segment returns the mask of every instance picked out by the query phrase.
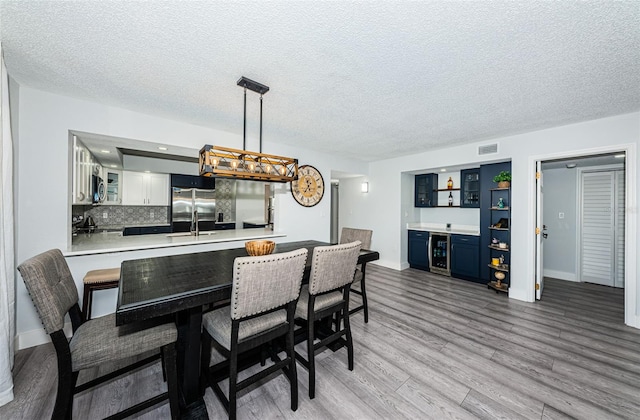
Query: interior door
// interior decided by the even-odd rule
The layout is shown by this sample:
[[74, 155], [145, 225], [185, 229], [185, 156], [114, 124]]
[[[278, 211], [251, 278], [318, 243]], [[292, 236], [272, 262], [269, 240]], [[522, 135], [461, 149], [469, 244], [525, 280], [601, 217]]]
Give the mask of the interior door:
[[536, 166], [536, 248], [536, 261], [535, 265], [536, 287], [536, 299], [540, 300], [543, 289], [543, 227], [544, 229], [543, 220], [543, 179], [541, 165], [541, 161], [537, 161]]
[[614, 206], [615, 202], [614, 186], [615, 182], [614, 174], [611, 170], [603, 172], [586, 172], [582, 174], [581, 226], [580, 251], [581, 255], [580, 274], [580, 281], [588, 282], [610, 286], [614, 286], [615, 248]]

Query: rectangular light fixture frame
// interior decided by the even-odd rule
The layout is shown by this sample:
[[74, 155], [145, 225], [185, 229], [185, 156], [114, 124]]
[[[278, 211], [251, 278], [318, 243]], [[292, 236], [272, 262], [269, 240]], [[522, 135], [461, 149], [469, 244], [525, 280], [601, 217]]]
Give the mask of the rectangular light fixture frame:
[[298, 160], [293, 158], [210, 145], [205, 145], [200, 151], [199, 160], [200, 176], [207, 176], [234, 178], [285, 183], [298, 179]]

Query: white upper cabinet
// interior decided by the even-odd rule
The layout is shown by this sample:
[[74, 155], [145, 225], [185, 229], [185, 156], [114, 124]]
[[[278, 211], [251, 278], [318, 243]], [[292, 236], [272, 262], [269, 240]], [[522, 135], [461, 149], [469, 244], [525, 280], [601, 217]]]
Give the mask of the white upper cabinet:
[[84, 144], [74, 136], [73, 162], [72, 193], [72, 204], [92, 204], [92, 175], [97, 174], [99, 175], [102, 168], [95, 158]]
[[169, 174], [159, 174], [123, 171], [122, 182], [122, 205], [138, 205], [165, 206], [169, 205]]

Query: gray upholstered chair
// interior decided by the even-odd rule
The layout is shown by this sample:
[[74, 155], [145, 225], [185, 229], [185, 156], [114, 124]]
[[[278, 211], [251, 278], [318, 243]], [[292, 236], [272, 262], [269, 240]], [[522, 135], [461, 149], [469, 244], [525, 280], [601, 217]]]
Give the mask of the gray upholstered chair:
[[[294, 322], [295, 308], [300, 292], [308, 252], [305, 248], [294, 251], [255, 257], [237, 257], [234, 263], [231, 301], [230, 306], [210, 311], [203, 316], [202, 357], [201, 365], [203, 369], [201, 377], [205, 386], [210, 386], [223, 404], [231, 420], [236, 418], [237, 392], [279, 370], [283, 371], [290, 382], [291, 394], [291, 409], [295, 411], [298, 405], [298, 393], [296, 364], [294, 354]], [[238, 359], [240, 354], [252, 349], [256, 349], [284, 336], [286, 337], [286, 357], [282, 360], [274, 353], [272, 357], [274, 364], [238, 383]], [[226, 359], [210, 367], [211, 351], [212, 344]], [[218, 383], [229, 376], [228, 399]]]
[[[165, 399], [169, 399], [172, 418], [179, 418], [179, 405], [175, 343], [177, 339], [177, 329], [173, 323], [162, 324], [152, 323], [128, 324], [117, 328], [114, 314], [83, 322], [78, 300], [78, 292], [67, 264], [60, 250], [54, 249], [33, 257], [23, 262], [18, 268], [46, 331], [50, 336], [56, 350], [58, 367], [58, 389], [52, 419], [72, 419], [73, 395], [119, 376], [156, 360], [162, 355], [166, 374], [168, 391], [120, 412], [117, 417], [122, 418], [150, 407]], [[149, 353], [155, 350], [161, 350], [156, 354], [80, 385], [76, 386], [79, 371], [100, 366], [106, 363]], [[71, 340], [67, 339], [63, 330], [65, 313], [70, 315], [73, 333]]]
[[[352, 287], [351, 291], [356, 294], [360, 295], [362, 298], [362, 305], [352, 308], [350, 312], [353, 313], [363, 309], [364, 317], [364, 322], [368, 324], [368, 305], [366, 293], [365, 273], [366, 265], [358, 264], [353, 284], [360, 284], [360, 290]], [[372, 230], [358, 229], [343, 227], [341, 232], [340, 243], [347, 243], [355, 241], [360, 241], [362, 244], [362, 249], [370, 250], [371, 246]]]
[[[328, 345], [334, 343], [338, 343], [346, 346], [348, 353], [348, 369], [353, 371], [353, 346], [349, 318], [349, 296], [350, 286], [353, 280], [361, 245], [359, 240], [351, 243], [328, 246], [314, 247], [310, 278], [308, 285], [303, 286], [296, 310], [296, 317], [303, 320], [303, 327], [298, 331], [306, 333], [307, 349], [307, 360], [296, 351], [296, 358], [309, 372], [309, 396], [312, 400], [315, 396], [315, 354]], [[335, 315], [337, 319], [334, 325], [330, 321], [324, 326], [331, 331], [322, 332], [325, 336], [318, 343], [314, 343], [316, 337], [315, 326], [315, 321], [325, 318], [331, 319]]]

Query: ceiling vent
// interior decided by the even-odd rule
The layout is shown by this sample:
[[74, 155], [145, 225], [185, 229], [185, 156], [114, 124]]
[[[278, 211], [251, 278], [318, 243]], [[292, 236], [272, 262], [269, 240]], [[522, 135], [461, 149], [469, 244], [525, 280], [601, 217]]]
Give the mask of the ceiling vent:
[[480, 146], [478, 148], [478, 154], [480, 155], [493, 154], [498, 152], [498, 145], [497, 143], [495, 144], [486, 145]]

